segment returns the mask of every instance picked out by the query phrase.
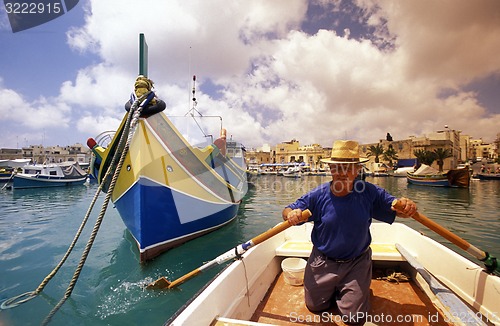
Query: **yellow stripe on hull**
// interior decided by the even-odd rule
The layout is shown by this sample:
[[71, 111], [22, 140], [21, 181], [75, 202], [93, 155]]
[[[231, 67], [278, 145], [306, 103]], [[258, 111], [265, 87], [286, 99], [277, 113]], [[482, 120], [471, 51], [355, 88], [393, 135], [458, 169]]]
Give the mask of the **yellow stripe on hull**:
[[[142, 176], [181, 192], [208, 202], [231, 202], [230, 190], [234, 193], [238, 193], [238, 189], [226, 184], [227, 193], [223, 195], [214, 193], [211, 189], [201, 183], [198, 178], [206, 178], [225, 185], [225, 180], [212, 170], [210, 166], [200, 157], [203, 153], [195, 150], [191, 151], [201, 160], [196, 164], [203, 164], [202, 174], [207, 174], [203, 176], [197, 175], [193, 175], [174, 157], [169, 149], [162, 143], [160, 138], [146, 121], [145, 119], [140, 119], [136, 130], [131, 142], [129, 151], [126, 157], [112, 197], [113, 201], [117, 200], [120, 197]], [[188, 145], [172, 125], [168, 126], [174, 130], [179, 140], [186, 144], [186, 148], [180, 151], [189, 151]], [[168, 123], [167, 119], [163, 119], [162, 123]], [[238, 196], [239, 201], [242, 196]], [[161, 113], [154, 116], [159, 116]]]

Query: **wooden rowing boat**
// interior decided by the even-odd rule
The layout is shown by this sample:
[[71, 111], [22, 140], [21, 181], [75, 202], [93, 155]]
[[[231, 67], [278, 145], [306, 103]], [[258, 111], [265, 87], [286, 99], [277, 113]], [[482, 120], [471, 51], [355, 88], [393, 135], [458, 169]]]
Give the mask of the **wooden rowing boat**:
[[[367, 317], [367, 325], [448, 325], [459, 324], [474, 325], [491, 324], [500, 325], [500, 278], [485, 272], [480, 266], [437, 242], [401, 223], [390, 225], [383, 223], [373, 223], [371, 227], [372, 239], [372, 257], [374, 269], [371, 291], [372, 309]], [[229, 265], [168, 321], [168, 325], [328, 325], [336, 324], [343, 325], [342, 317], [333, 310], [317, 314], [308, 311], [304, 303], [302, 286], [293, 286], [285, 283], [280, 264], [286, 257], [308, 257], [312, 246], [310, 239], [312, 223], [306, 223], [300, 226], [291, 227], [245, 252], [242, 257]]]
[[411, 184], [438, 187], [449, 187], [468, 188], [470, 183], [470, 172], [469, 168], [453, 169], [446, 172], [440, 172], [426, 165], [422, 164], [421, 168], [414, 172], [407, 172], [407, 182]]
[[500, 180], [500, 173], [478, 173], [474, 176], [477, 178], [481, 180]]

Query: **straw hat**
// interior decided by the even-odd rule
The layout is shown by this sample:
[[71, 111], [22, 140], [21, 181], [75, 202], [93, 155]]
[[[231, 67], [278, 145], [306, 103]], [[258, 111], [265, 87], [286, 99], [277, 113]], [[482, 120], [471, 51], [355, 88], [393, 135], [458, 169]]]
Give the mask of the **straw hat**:
[[326, 163], [363, 163], [368, 161], [368, 158], [360, 158], [358, 146], [359, 148], [358, 142], [354, 141], [346, 140], [338, 140], [333, 143], [333, 145], [331, 153], [331, 157], [326, 159], [321, 159], [321, 162]]

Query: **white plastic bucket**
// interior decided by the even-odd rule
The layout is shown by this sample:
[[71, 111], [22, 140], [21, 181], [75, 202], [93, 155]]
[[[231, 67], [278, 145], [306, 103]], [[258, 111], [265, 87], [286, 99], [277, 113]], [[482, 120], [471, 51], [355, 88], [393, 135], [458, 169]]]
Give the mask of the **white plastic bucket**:
[[303, 284], [304, 271], [307, 263], [307, 261], [303, 259], [299, 258], [287, 258], [282, 261], [281, 266], [283, 271], [284, 277], [285, 282], [290, 285], [299, 286]]

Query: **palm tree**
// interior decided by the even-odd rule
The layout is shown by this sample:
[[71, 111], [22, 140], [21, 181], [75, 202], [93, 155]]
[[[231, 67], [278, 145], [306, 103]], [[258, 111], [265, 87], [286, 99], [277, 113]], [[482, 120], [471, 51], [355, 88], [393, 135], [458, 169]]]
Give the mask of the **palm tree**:
[[452, 154], [450, 150], [449, 149], [437, 148], [438, 149], [434, 149], [433, 153], [435, 154], [436, 159], [439, 169], [440, 172], [443, 172], [444, 159], [449, 158], [447, 157], [452, 157]]
[[379, 156], [383, 154], [384, 152], [383, 146], [380, 144], [376, 144], [378, 145], [371, 145], [368, 149], [367, 155], [368, 157], [375, 156], [375, 163], [379, 163]]
[[393, 161], [398, 159], [398, 156], [396, 151], [393, 147], [391, 143], [388, 148], [383, 154], [383, 159], [387, 161], [389, 161], [389, 166], [393, 167]]
[[419, 150], [415, 150], [413, 153], [417, 159], [421, 164], [425, 164], [431, 166], [432, 164], [436, 159], [436, 155], [434, 152], [420, 149]]

